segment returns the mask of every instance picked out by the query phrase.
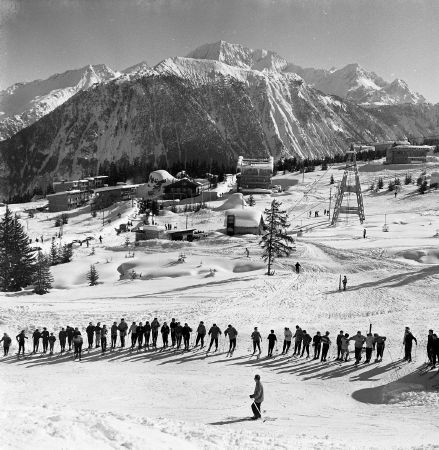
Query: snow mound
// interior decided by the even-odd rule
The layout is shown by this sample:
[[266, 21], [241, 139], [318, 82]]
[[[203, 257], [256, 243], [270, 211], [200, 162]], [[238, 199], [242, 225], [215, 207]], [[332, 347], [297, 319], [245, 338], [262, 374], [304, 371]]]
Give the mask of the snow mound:
[[242, 193], [234, 193], [220, 206], [215, 210], [218, 211], [222, 211], [230, 209], [234, 209], [239, 207], [243, 207], [247, 206], [247, 204]]
[[395, 254], [396, 257], [399, 258], [411, 260], [419, 263], [426, 264], [439, 264], [439, 250], [433, 249], [419, 250], [411, 249], [401, 251]]

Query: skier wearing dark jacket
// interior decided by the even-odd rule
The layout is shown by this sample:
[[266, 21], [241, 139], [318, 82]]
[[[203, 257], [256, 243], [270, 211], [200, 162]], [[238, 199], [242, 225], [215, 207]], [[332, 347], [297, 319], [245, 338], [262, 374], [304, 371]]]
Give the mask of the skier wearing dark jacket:
[[271, 331], [267, 338], [269, 342], [268, 349], [268, 357], [272, 357], [274, 355], [272, 355], [275, 344], [277, 342], [277, 338], [274, 332], [274, 330], [271, 330]]
[[176, 343], [175, 329], [177, 325], [177, 323], [175, 320], [175, 318], [172, 318], [171, 321], [170, 325], [169, 325], [171, 337], [172, 347], [174, 347]]
[[379, 362], [382, 361], [383, 356], [384, 352], [386, 338], [385, 336], [381, 336], [375, 332], [374, 337], [374, 341], [376, 345], [376, 349], [377, 353], [375, 362]]
[[189, 350], [190, 340], [190, 333], [192, 332], [192, 328], [189, 327], [187, 323], [185, 323], [184, 328], [183, 326], [182, 332], [184, 343], [184, 349], [188, 351]]
[[303, 346], [301, 356], [302, 357], [306, 351], [307, 355], [306, 358], [309, 358], [309, 350], [310, 344], [312, 340], [311, 336], [305, 331], [307, 330], [303, 330], [303, 339], [302, 337]]
[[176, 344], [176, 348], [179, 349], [180, 349], [183, 335], [183, 326], [179, 323], [181, 322], [177, 322], [175, 329]]
[[228, 352], [229, 354], [233, 353], [236, 347], [236, 341], [238, 333], [236, 329], [235, 329], [230, 323], [224, 333], [224, 336], [229, 336], [229, 348]]
[[60, 343], [60, 353], [63, 353], [65, 350], [67, 335], [66, 329], [62, 328], [58, 335]]
[[44, 327], [42, 332], [41, 335], [43, 347], [43, 353], [46, 353], [48, 349], [49, 339], [50, 333], [48, 332], [46, 327]]
[[411, 363], [412, 359], [411, 353], [413, 341], [415, 341], [416, 346], [417, 344], [417, 340], [413, 335], [411, 332], [409, 327], [406, 327], [403, 342], [405, 349], [405, 355], [404, 360]]
[[93, 342], [94, 338], [95, 328], [92, 323], [93, 322], [90, 322], [86, 329], [86, 331], [88, 342], [88, 348], [91, 349], [93, 348]]
[[201, 347], [199, 348], [204, 348], [204, 339], [206, 335], [206, 328], [203, 321], [200, 321], [200, 323], [197, 329], [197, 335], [195, 347], [197, 347], [199, 342], [201, 343]]
[[25, 351], [25, 340], [29, 338], [25, 335], [25, 331], [23, 329], [16, 337], [16, 339], [19, 345], [18, 354], [19, 357], [21, 349], [22, 351], [22, 353], [24, 357]]
[[327, 358], [327, 355], [331, 341], [329, 337], [329, 331], [326, 331], [325, 335], [321, 337], [322, 347], [322, 353], [321, 360], [322, 362], [326, 362]]
[[314, 355], [314, 360], [319, 359], [320, 355], [322, 338], [320, 332], [317, 332], [315, 336], [313, 337]]
[[145, 343], [145, 347], [149, 349], [149, 345], [151, 330], [151, 326], [149, 322], [150, 321], [146, 321], [144, 327], [143, 326], [144, 331]]
[[257, 327], [255, 327], [253, 333], [252, 332], [251, 337], [253, 344], [253, 356], [256, 352], [256, 347], [259, 351], [259, 354], [261, 354], [261, 349], [260, 344], [262, 340], [262, 339]]
[[8, 356], [9, 350], [10, 345], [12, 340], [11, 339], [5, 332], [1, 340], [0, 339], [0, 343], [3, 342], [4, 356]]
[[121, 321], [118, 326], [118, 329], [120, 333], [121, 348], [125, 347], [125, 338], [127, 333], [128, 327], [127, 323], [125, 321], [123, 317], [121, 320]]
[[132, 350], [135, 346], [137, 341], [137, 326], [136, 322], [133, 322], [129, 329], [128, 335], [132, 334], [131, 335], [131, 348]]
[[113, 324], [111, 327], [111, 349], [115, 349], [116, 348], [118, 329], [117, 322], [113, 322]]
[[67, 340], [69, 347], [69, 352], [72, 348], [72, 344], [74, 335], [74, 328], [69, 326], [67, 326], [66, 329], [67, 336]]
[[49, 347], [50, 355], [54, 354], [53, 353], [54, 347], [54, 345], [56, 341], [56, 337], [55, 337], [53, 332], [51, 332], [49, 338]]
[[358, 365], [361, 359], [362, 355], [362, 351], [363, 345], [366, 340], [366, 337], [361, 334], [361, 331], [358, 331], [357, 334], [349, 339], [350, 341], [352, 340], [354, 341], [354, 345], [355, 357], [356, 360], [355, 364]]
[[427, 354], [429, 361], [430, 364], [433, 364], [433, 335], [434, 331], [431, 329], [430, 329], [428, 334], [427, 341]]
[[156, 319], [155, 317], [151, 324], [152, 342], [152, 346], [155, 348], [157, 348], [157, 342], [158, 332], [160, 325], [159, 321]]
[[337, 335], [336, 343], [337, 347], [337, 356], [336, 360], [343, 360], [342, 351], [342, 338], [344, 337], [344, 333], [342, 329], [339, 334], [340, 335]]
[[39, 343], [41, 336], [40, 330], [36, 329], [33, 334], [32, 336], [33, 340], [33, 353], [37, 353], [39, 348]]
[[102, 328], [100, 322], [97, 322], [97, 324], [95, 328], [95, 335], [96, 339], [95, 348], [99, 348], [101, 344], [101, 340]]
[[217, 351], [218, 347], [218, 341], [219, 335], [223, 334], [222, 333], [219, 327], [215, 324], [213, 324], [208, 333], [211, 337], [210, 345], [209, 346], [207, 352], [209, 352], [213, 344], [214, 342], [215, 344], [215, 351]]
[[140, 350], [143, 346], [144, 328], [142, 322], [140, 322], [136, 329], [137, 338], [138, 346], [138, 350]]
[[301, 347], [302, 343], [303, 333], [302, 329], [297, 325], [296, 326], [296, 331], [294, 336], [293, 337], [295, 340], [295, 346], [293, 356], [297, 355], [300, 356]]
[[170, 330], [170, 328], [165, 321], [162, 327], [161, 326], [161, 331], [163, 344], [163, 348], [167, 348], [168, 346], [168, 338]]

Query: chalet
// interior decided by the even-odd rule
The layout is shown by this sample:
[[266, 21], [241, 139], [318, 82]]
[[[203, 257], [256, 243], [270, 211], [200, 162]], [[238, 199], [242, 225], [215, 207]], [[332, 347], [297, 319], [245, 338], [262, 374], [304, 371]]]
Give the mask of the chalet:
[[262, 213], [252, 208], [243, 209], [238, 208], [234, 209], [225, 210], [225, 219], [226, 233], [231, 236], [238, 234], [252, 234], [261, 235], [264, 229], [264, 223]]
[[191, 180], [187, 178], [183, 178], [172, 183], [164, 187], [164, 199], [181, 199], [199, 196], [202, 190], [202, 186], [199, 182]]

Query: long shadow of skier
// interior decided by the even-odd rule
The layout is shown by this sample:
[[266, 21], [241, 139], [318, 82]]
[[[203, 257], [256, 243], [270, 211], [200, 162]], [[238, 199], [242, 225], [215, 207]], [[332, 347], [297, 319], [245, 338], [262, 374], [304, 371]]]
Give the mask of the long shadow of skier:
[[350, 381], [376, 381], [379, 379], [375, 377], [389, 371], [395, 370], [401, 363], [400, 361], [396, 361], [385, 365], [374, 366], [369, 370], [360, 373], [351, 378]]
[[233, 419], [221, 421], [209, 423], [209, 425], [226, 425], [230, 424], [243, 422], [252, 420], [250, 419], [252, 418], [231, 418]]

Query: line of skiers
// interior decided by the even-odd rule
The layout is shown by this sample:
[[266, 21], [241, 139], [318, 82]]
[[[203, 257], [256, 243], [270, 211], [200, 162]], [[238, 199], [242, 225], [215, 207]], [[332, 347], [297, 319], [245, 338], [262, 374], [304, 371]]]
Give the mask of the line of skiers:
[[[138, 323], [134, 322], [129, 326], [123, 317], [118, 325], [115, 321], [110, 329], [98, 322], [95, 326], [91, 321], [84, 331], [87, 337], [88, 349], [100, 348], [103, 353], [107, 351], [107, 341], [110, 337], [110, 349], [115, 349], [119, 337], [121, 349], [125, 347], [127, 338], [131, 341], [131, 349], [150, 349], [157, 350], [159, 333], [161, 334], [162, 348], [166, 350], [171, 344], [173, 348], [189, 351], [192, 329], [187, 323], [182, 324], [173, 318], [169, 324], [165, 321], [162, 325], [156, 317], [152, 322]], [[359, 330], [353, 337], [341, 330], [336, 338], [337, 354], [336, 361], [348, 361], [350, 350], [350, 342], [354, 341], [355, 364], [359, 364], [362, 358], [363, 348], [365, 348], [365, 364], [371, 361], [373, 351], [376, 351], [376, 362], [382, 361], [387, 337], [368, 332], [365, 337]], [[323, 334], [318, 331], [313, 337], [297, 324], [294, 335], [287, 326], [284, 330], [282, 355], [288, 354], [294, 340], [294, 349], [293, 356], [310, 358], [310, 345], [314, 350], [313, 359], [325, 362], [332, 342], [327, 331]], [[59, 331], [58, 336], [61, 353], [74, 349], [75, 358], [80, 359], [84, 342], [82, 335], [78, 328], [67, 326]], [[211, 337], [207, 352], [218, 350], [219, 337], [223, 334], [220, 328], [214, 323], [208, 331], [202, 320], [196, 330], [196, 338], [194, 347], [204, 348], [206, 336]], [[33, 353], [38, 353], [42, 341], [42, 352], [53, 354], [57, 337], [45, 327], [41, 331], [37, 328], [32, 335]], [[434, 367], [439, 359], [439, 339], [433, 330], [429, 330], [427, 346], [427, 353], [430, 364]], [[406, 327], [403, 340], [404, 351], [404, 360], [411, 363], [413, 340], [417, 346], [417, 340], [413, 335], [408, 327]], [[229, 338], [228, 356], [232, 355], [236, 347], [238, 332], [230, 323], [223, 333]], [[251, 335], [251, 339], [253, 346], [253, 355], [257, 352], [261, 354], [262, 337], [256, 326]], [[25, 343], [28, 338], [24, 329], [15, 337], [19, 345], [18, 355], [25, 353]], [[273, 329], [267, 337], [268, 343], [268, 357], [273, 356], [273, 352], [278, 340]], [[3, 343], [4, 356], [8, 355], [12, 340], [5, 332], [0, 342]]]

